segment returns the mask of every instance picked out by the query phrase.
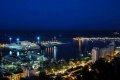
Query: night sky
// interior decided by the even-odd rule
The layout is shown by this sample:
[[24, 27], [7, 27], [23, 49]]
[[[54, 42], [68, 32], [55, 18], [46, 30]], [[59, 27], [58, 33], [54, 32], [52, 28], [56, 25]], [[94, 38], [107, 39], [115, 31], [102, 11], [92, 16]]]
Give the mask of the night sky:
[[0, 29], [9, 30], [7, 29], [14, 30], [55, 30], [120, 30], [120, 0], [0, 0]]

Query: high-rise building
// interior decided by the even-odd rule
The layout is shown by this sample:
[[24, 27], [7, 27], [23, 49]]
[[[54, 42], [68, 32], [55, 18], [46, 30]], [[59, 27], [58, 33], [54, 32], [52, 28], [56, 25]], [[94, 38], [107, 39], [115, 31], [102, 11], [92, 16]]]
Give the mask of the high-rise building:
[[99, 48], [95, 47], [92, 49], [92, 62], [94, 62], [99, 59], [99, 52], [100, 52]]
[[102, 48], [101, 47], [100, 52], [99, 58], [104, 58], [109, 55], [110, 57], [110, 48], [108, 47], [104, 47], [106, 48]]
[[115, 43], [113, 42], [111, 43], [106, 47], [102, 48], [100, 48], [100, 49], [96, 47], [95, 46], [92, 50], [92, 62], [94, 62], [100, 58], [105, 58], [109, 56], [110, 58], [114, 55], [115, 49]]
[[112, 56], [114, 55], [115, 51], [115, 42], [111, 42], [113, 43], [110, 43], [108, 47], [109, 49], [109, 55]]
[[113, 56], [114, 55], [115, 47], [115, 43], [113, 42], [111, 43], [106, 47], [100, 49], [100, 53], [99, 58], [105, 58], [107, 56]]

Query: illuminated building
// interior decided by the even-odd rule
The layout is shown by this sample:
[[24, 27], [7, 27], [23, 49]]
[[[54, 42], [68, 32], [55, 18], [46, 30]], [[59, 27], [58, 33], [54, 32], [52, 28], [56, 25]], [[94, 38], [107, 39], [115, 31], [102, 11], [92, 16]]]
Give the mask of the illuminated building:
[[92, 62], [94, 62], [99, 59], [99, 48], [95, 47], [92, 49]]
[[120, 53], [120, 47], [116, 47], [115, 50], [115, 54], [116, 54]]
[[113, 42], [111, 43], [107, 46], [108, 47], [102, 48], [100, 50], [100, 56], [98, 57], [102, 58], [105, 58], [107, 56], [113, 56], [114, 55], [115, 47], [115, 43]]
[[101, 47], [100, 52], [99, 58], [105, 58], [105, 57], [108, 52], [107, 48], [102, 48]]
[[109, 51], [111, 57], [112, 56], [114, 55], [115, 47], [115, 43], [113, 42], [111, 43], [110, 43], [108, 47], [109, 47]]
[[6, 77], [10, 80], [21, 80], [19, 79], [27, 77], [27, 75], [25, 71], [21, 72], [23, 73], [18, 73], [16, 74], [12, 73], [12, 74], [5, 76], [4, 74], [4, 77]]

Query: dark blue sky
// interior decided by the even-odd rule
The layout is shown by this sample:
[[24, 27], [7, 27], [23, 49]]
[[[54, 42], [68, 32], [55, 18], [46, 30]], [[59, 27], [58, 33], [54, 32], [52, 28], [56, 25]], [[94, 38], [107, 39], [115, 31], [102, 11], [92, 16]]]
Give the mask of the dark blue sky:
[[23, 29], [36, 30], [118, 30], [120, 26], [120, 0], [0, 0], [0, 29], [16, 29], [25, 30]]

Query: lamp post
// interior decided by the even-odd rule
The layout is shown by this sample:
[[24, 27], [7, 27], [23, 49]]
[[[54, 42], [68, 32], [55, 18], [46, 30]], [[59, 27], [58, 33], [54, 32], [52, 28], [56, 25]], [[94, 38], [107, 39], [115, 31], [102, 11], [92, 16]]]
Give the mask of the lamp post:
[[12, 40], [12, 39], [10, 36], [9, 38], [10, 44]]
[[38, 35], [37, 40], [39, 44], [40, 41], [40, 37]]
[[19, 43], [20, 39], [18, 38], [17, 37], [16, 42]]

